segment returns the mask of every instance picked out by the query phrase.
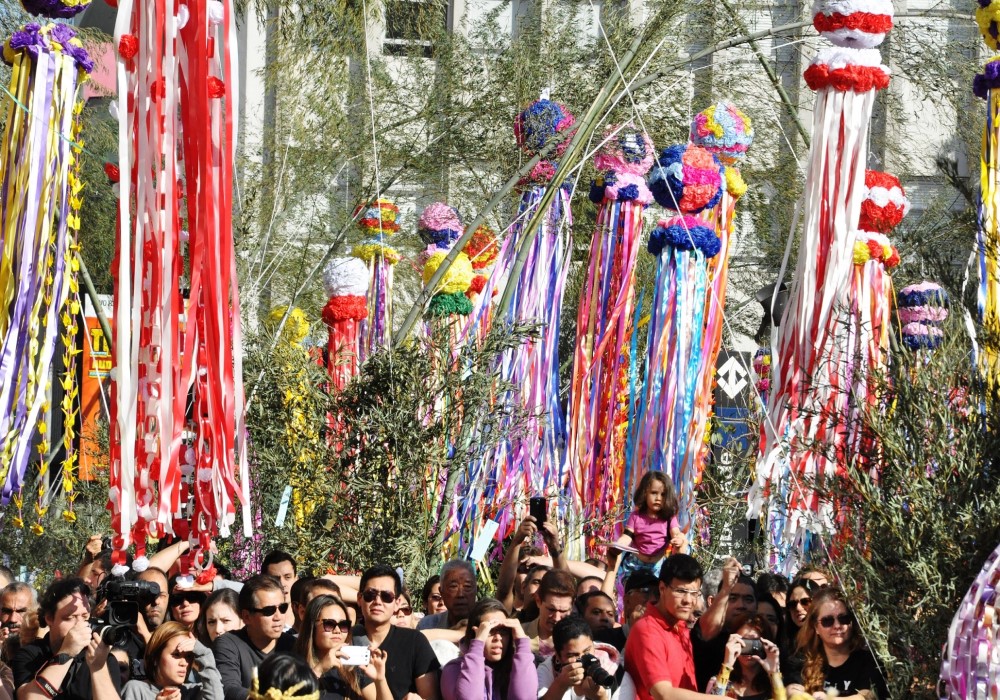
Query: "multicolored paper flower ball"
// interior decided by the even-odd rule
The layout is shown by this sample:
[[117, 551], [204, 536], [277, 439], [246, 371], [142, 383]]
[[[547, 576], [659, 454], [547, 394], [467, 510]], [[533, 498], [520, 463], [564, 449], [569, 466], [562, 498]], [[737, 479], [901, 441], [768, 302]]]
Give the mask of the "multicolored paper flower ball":
[[324, 286], [328, 297], [349, 296], [367, 296], [369, 281], [369, 274], [367, 266], [359, 259], [355, 257], [338, 257], [330, 260], [326, 265], [323, 272]]
[[871, 260], [875, 260], [883, 263], [885, 267], [890, 269], [896, 267], [900, 262], [900, 257], [898, 251], [884, 234], [872, 232], [857, 231], [853, 251], [853, 263], [862, 266]]
[[946, 291], [936, 283], [927, 281], [901, 289], [897, 296], [897, 306], [901, 328], [902, 342], [911, 349], [937, 348], [943, 340], [942, 324], [948, 316], [949, 297]]
[[976, 10], [976, 20], [982, 37], [987, 45], [994, 50], [1000, 50], [1000, 0], [978, 0], [978, 6]]
[[832, 47], [824, 49], [818, 52], [804, 73], [804, 79], [810, 88], [817, 91], [829, 88], [843, 92], [850, 91], [861, 93], [888, 87], [890, 75], [889, 69], [882, 64], [880, 52], [875, 49], [848, 49]]
[[43, 25], [36, 23], [27, 23], [19, 30], [15, 32], [3, 46], [3, 57], [5, 62], [12, 65], [18, 52], [24, 51], [36, 61], [40, 51], [65, 54], [73, 58], [79, 71], [89, 74], [94, 69], [94, 64], [75, 31], [67, 25], [59, 23], [50, 23]]
[[652, 255], [659, 255], [667, 245], [679, 250], [698, 250], [707, 258], [711, 258], [718, 254], [721, 248], [721, 242], [714, 229], [706, 226], [704, 221], [692, 216], [678, 216], [667, 219], [661, 219], [651, 234], [646, 248]]
[[422, 241], [428, 245], [435, 245], [441, 247], [449, 247], [461, 237], [464, 231], [464, 225], [457, 209], [442, 202], [436, 202], [427, 206], [423, 211], [419, 219], [417, 232]]
[[815, 0], [813, 24], [818, 33], [835, 45], [848, 48], [874, 48], [883, 42], [886, 34], [892, 29], [894, 12], [892, 0]]
[[366, 206], [359, 206], [354, 213], [359, 228], [368, 235], [395, 234], [400, 228], [397, 221], [399, 209], [392, 201], [381, 198]]
[[754, 373], [757, 378], [756, 387], [758, 391], [762, 395], [769, 391], [770, 387], [771, 371], [771, 348], [765, 346], [758, 349], [752, 362]]
[[643, 176], [648, 173], [655, 160], [655, 150], [651, 141], [642, 130], [628, 123], [615, 133], [615, 126], [608, 126], [605, 135], [606, 142], [598, 150], [594, 158], [595, 169], [602, 172], [613, 171], [618, 174], [630, 174]]
[[499, 241], [495, 233], [485, 224], [478, 227], [464, 247], [463, 251], [468, 257], [474, 270], [480, 271], [489, 268], [496, 260], [499, 254]]
[[[443, 276], [435, 290], [435, 294], [449, 294], [460, 293], [464, 294], [472, 282], [475, 275], [470, 258], [464, 252], [459, 254]], [[429, 283], [431, 279], [442, 263], [448, 253], [439, 250], [429, 256], [424, 266], [423, 273], [423, 280], [425, 285]]]
[[898, 178], [888, 173], [867, 169], [865, 177], [865, 191], [858, 226], [861, 231], [888, 233], [898, 225], [909, 211], [910, 203]]
[[730, 102], [721, 101], [697, 114], [692, 121], [690, 132], [691, 142], [706, 149], [716, 155], [723, 164], [731, 165], [744, 158], [753, 140], [754, 132], [750, 118]]
[[546, 99], [541, 99], [532, 103], [517, 116], [514, 122], [515, 137], [518, 145], [529, 154], [539, 154], [549, 143], [558, 142], [555, 151], [549, 157], [561, 155], [568, 144], [567, 130], [575, 124], [575, 118], [563, 104]]
[[722, 166], [714, 155], [704, 148], [692, 145], [675, 145], [663, 150], [648, 178], [648, 185], [656, 201], [663, 207], [687, 214], [692, 214], [717, 206], [722, 194]]
[[91, 4], [91, 0], [21, 0], [22, 5], [29, 14], [43, 16], [49, 18], [54, 18], [64, 19], [73, 17], [85, 10]]
[[380, 259], [391, 265], [395, 265], [400, 261], [402, 257], [401, 253], [390, 244], [388, 238], [383, 235], [379, 235], [352, 246], [351, 255], [368, 263], [374, 260]]

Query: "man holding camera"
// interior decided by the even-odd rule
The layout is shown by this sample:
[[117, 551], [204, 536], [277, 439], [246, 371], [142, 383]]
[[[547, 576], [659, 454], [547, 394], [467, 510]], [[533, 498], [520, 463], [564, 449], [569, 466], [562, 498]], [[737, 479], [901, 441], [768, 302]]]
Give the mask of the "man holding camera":
[[619, 693], [611, 690], [616, 684], [614, 675], [617, 671], [617, 651], [609, 645], [595, 645], [590, 626], [585, 619], [572, 614], [554, 625], [552, 635], [555, 654], [544, 661], [537, 669], [539, 688], [539, 699], [544, 700], [615, 700]]
[[102, 700], [119, 697], [120, 681], [118, 663], [109, 659], [110, 648], [90, 627], [90, 589], [80, 577], [54, 581], [42, 596], [39, 605], [39, 614], [46, 622], [50, 632], [45, 637], [21, 648], [11, 662], [18, 700]]

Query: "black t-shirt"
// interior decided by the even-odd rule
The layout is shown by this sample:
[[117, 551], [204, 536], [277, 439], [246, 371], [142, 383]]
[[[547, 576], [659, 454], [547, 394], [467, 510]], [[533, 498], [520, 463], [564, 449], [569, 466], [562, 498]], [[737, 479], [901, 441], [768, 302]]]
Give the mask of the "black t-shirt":
[[623, 650], [626, 642], [626, 636], [623, 628], [618, 627], [600, 630], [593, 634], [593, 640], [599, 642], [607, 643], [613, 646], [620, 652]]
[[[868, 649], [860, 648], [853, 652], [841, 666], [832, 667], [825, 663], [823, 667], [825, 690], [835, 689], [842, 695], [851, 695], [863, 690], [872, 690], [880, 700], [885, 700], [888, 696], [884, 677], [875, 658]], [[783, 674], [786, 685], [802, 683], [801, 673], [804, 663], [802, 656], [798, 655], [798, 662], [788, 671]]]
[[[11, 661], [15, 689], [34, 680], [36, 675], [55, 655], [49, 644], [49, 634], [41, 639], [20, 648]], [[71, 663], [61, 687], [61, 692], [54, 696], [58, 700], [105, 700], [93, 698], [90, 670], [86, 663], [85, 652], [81, 652]], [[115, 689], [120, 691], [121, 687], [119, 668], [117, 660], [109, 654], [107, 665]]]
[[342, 669], [332, 668], [319, 678], [320, 694], [320, 700], [362, 700], [362, 696], [352, 691], [341, 675], [341, 669], [345, 672], [353, 672], [359, 688], [363, 690], [373, 682], [360, 668], [352, 667]]
[[[400, 700], [409, 692], [416, 692], [415, 679], [430, 672], [439, 672], [440, 665], [428, 640], [422, 633], [412, 629], [390, 626], [389, 634], [378, 647], [387, 653], [386, 678], [394, 700]], [[357, 626], [352, 635], [352, 644], [367, 647], [370, 643], [363, 627]]]
[[704, 693], [711, 678], [717, 675], [724, 659], [726, 643], [730, 636], [724, 626], [714, 638], [706, 640], [703, 638], [700, 624], [696, 622], [691, 631], [691, 638], [698, 691]]

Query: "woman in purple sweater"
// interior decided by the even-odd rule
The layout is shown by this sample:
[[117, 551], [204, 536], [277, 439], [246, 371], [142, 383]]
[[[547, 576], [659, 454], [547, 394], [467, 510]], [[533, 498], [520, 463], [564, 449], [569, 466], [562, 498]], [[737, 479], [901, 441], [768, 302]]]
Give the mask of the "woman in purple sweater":
[[498, 600], [487, 598], [478, 602], [469, 615], [466, 632], [461, 644], [462, 656], [446, 664], [441, 673], [441, 693], [443, 700], [536, 700], [538, 684], [530, 642], [517, 619], [509, 618], [506, 610]]

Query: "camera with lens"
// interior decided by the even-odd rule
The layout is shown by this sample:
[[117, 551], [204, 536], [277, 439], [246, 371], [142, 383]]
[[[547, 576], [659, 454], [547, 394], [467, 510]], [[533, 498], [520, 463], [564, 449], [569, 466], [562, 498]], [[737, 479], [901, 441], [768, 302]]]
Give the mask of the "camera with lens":
[[578, 660], [581, 664], [584, 670], [585, 677], [589, 677], [599, 686], [606, 688], [611, 688], [615, 683], [614, 676], [606, 671], [601, 664], [599, 659], [592, 654], [583, 654]]
[[106, 606], [102, 616], [90, 621], [92, 630], [100, 635], [101, 641], [111, 646], [118, 646], [126, 641], [130, 630], [136, 627], [141, 609], [154, 601], [160, 595], [160, 587], [156, 582], [110, 579], [101, 585], [97, 593], [97, 602], [106, 601]]
[[742, 648], [740, 654], [747, 656], [756, 656], [762, 658], [766, 658], [766, 651], [760, 639], [742, 639]]

